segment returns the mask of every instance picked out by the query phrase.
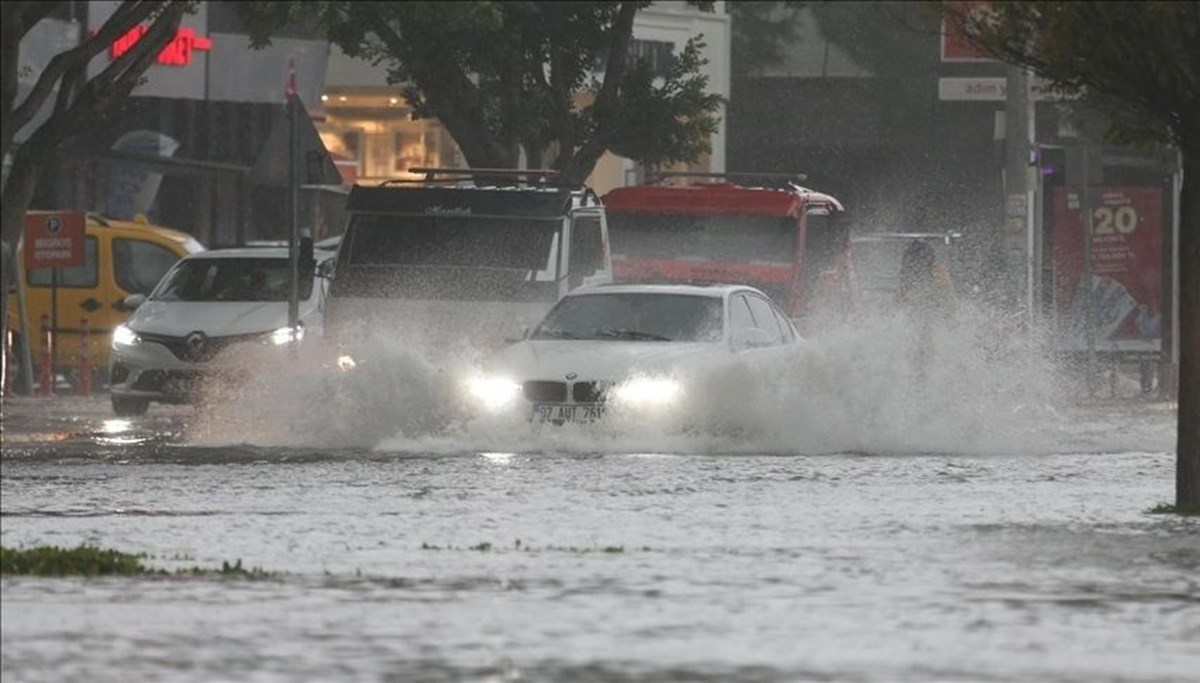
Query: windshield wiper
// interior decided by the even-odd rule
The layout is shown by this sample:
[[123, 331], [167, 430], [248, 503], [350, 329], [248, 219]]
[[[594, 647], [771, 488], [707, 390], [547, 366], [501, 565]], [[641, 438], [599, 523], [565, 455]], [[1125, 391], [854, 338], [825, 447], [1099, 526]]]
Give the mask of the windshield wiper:
[[671, 338], [651, 333], [625, 328], [613, 328], [599, 328], [593, 331], [593, 336], [605, 338], [614, 338], [634, 340], [657, 341], [672, 341]]

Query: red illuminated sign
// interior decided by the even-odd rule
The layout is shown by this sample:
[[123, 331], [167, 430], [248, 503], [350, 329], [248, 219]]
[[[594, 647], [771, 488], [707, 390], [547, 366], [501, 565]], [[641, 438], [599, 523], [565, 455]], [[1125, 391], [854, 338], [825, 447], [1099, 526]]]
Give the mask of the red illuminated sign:
[[[162, 49], [156, 60], [158, 64], [170, 66], [187, 66], [193, 61], [193, 51], [209, 51], [212, 46], [212, 41], [209, 37], [198, 36], [193, 28], [187, 27], [182, 27], [177, 30], [175, 37]], [[138, 25], [112, 43], [109, 49], [110, 60], [115, 60], [129, 51], [149, 30], [149, 25]]]

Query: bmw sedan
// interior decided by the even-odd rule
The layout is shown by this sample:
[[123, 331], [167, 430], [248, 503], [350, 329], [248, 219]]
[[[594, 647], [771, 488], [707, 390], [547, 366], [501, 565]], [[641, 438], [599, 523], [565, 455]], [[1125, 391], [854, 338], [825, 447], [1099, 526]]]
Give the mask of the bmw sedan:
[[658, 285], [615, 284], [580, 288], [563, 298], [522, 340], [509, 346], [485, 364], [483, 373], [468, 381], [467, 392], [481, 414], [518, 411], [534, 422], [558, 424], [596, 421], [613, 410], [642, 417], [670, 410], [688, 398], [688, 378], [714, 362], [776, 354], [802, 342], [790, 320], [764, 293], [751, 287], [735, 285]]

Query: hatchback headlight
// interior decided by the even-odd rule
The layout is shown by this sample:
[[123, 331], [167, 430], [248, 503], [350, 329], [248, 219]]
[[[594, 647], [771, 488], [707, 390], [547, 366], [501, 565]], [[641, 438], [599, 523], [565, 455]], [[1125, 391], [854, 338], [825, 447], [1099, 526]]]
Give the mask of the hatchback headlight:
[[666, 405], [671, 403], [677, 398], [681, 391], [681, 384], [675, 380], [667, 378], [634, 378], [616, 386], [611, 390], [614, 399], [620, 403], [645, 407]]
[[503, 377], [479, 377], [469, 381], [467, 388], [470, 395], [490, 410], [499, 410], [510, 404], [521, 393], [521, 385], [511, 379]]
[[114, 328], [112, 336], [112, 348], [117, 349], [124, 346], [133, 346], [139, 344], [141, 340], [137, 333], [124, 324], [121, 324]]

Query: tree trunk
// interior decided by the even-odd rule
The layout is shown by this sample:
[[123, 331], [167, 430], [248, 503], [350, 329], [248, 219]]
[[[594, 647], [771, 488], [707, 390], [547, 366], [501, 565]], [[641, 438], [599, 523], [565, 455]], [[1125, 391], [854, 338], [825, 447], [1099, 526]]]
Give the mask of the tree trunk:
[[1200, 506], [1200, 147], [1193, 145], [1191, 149], [1185, 148], [1183, 152], [1184, 173], [1180, 199], [1179, 274], [1180, 295], [1178, 304], [1179, 318], [1179, 337], [1177, 341], [1180, 351], [1177, 444], [1176, 506]]

